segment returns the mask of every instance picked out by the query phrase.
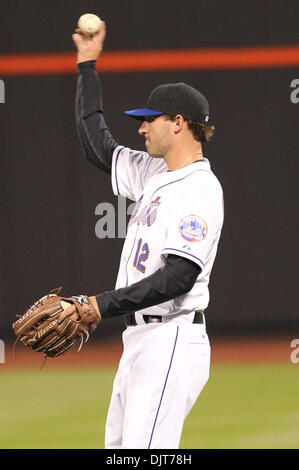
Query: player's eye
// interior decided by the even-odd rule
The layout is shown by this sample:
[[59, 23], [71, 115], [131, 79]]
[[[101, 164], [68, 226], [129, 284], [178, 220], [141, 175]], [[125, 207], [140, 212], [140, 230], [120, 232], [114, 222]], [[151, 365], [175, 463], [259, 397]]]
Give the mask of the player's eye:
[[155, 115], [153, 116], [146, 116], [144, 120], [147, 122], [151, 123], [152, 122], [160, 116]]

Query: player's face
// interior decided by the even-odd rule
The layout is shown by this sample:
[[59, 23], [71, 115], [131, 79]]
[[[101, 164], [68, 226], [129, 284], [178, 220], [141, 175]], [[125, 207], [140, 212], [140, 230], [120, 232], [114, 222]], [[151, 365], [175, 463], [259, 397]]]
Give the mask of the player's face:
[[137, 132], [145, 137], [145, 143], [147, 151], [151, 156], [158, 157], [162, 157], [167, 154], [172, 145], [172, 122], [166, 119], [164, 115], [159, 116], [147, 116]]

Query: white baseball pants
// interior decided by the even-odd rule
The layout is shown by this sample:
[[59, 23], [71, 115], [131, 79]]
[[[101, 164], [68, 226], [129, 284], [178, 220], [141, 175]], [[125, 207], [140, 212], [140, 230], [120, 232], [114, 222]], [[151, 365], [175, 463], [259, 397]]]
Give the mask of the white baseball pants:
[[115, 379], [106, 424], [105, 449], [178, 449], [184, 421], [209, 378], [210, 360], [210, 345], [204, 324], [179, 324], [172, 321], [167, 323], [153, 323], [128, 327], [123, 334], [124, 349]]

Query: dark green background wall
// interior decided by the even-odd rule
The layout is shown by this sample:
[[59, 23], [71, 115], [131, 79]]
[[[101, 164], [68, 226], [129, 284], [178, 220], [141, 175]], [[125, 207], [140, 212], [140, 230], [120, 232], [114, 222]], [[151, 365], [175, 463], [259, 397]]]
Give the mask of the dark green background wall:
[[[298, 329], [297, 311], [296, 254], [297, 227], [296, 218], [299, 105], [290, 101], [290, 82], [299, 76], [299, 68], [269, 69], [253, 70], [196, 70], [164, 72], [103, 74], [104, 105], [108, 124], [118, 143], [144, 149], [143, 139], [137, 134], [137, 124], [124, 116], [122, 110], [142, 104], [153, 87], [163, 82], [184, 81], [202, 90], [210, 100], [211, 120], [216, 126], [215, 139], [203, 149], [223, 187], [225, 196], [225, 224], [210, 284], [211, 300], [206, 314], [210, 335], [222, 335], [290, 333], [294, 338]], [[0, 336], [3, 340], [11, 335], [11, 324], [15, 313], [21, 313], [37, 298], [58, 285], [63, 285], [66, 296], [84, 293], [91, 295], [114, 287], [123, 239], [98, 239], [95, 234], [95, 207], [101, 202], [111, 202], [117, 210], [117, 199], [112, 194], [109, 178], [83, 159], [75, 127], [74, 110], [76, 74], [47, 76], [43, 75], [10, 77], [2, 76], [6, 89], [6, 103], [0, 105], [0, 178], [0, 213], [1, 217], [0, 258]], [[235, 47], [297, 44], [298, 2], [258, 1], [123, 1], [12, 1], [1, 0], [0, 54], [69, 51], [74, 50], [70, 37], [79, 15], [88, 11], [98, 13], [106, 20], [108, 29], [105, 50], [147, 49], [197, 47]], [[123, 330], [122, 319], [103, 322], [94, 335], [100, 339]]]

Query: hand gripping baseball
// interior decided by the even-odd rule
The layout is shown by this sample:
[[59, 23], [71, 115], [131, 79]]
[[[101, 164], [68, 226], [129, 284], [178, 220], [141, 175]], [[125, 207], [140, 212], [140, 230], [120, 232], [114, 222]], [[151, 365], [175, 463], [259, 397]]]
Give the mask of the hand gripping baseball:
[[74, 34], [72, 36], [73, 41], [77, 48], [77, 63], [83, 62], [91, 60], [97, 60], [99, 56], [102, 51], [105, 38], [106, 34], [106, 25], [103, 20], [99, 31], [91, 36], [84, 34], [80, 29], [76, 29]]
[[47, 295], [38, 300], [12, 325], [17, 338], [16, 342], [20, 341], [25, 345], [37, 352], [43, 352], [45, 356], [52, 357], [56, 357], [64, 353], [68, 350], [76, 343], [81, 342], [78, 351], [81, 349], [83, 342], [88, 340], [90, 333], [94, 331], [101, 319], [100, 313], [96, 305], [96, 302], [89, 297], [83, 295], [67, 298], [59, 296], [61, 288], [53, 290]]

